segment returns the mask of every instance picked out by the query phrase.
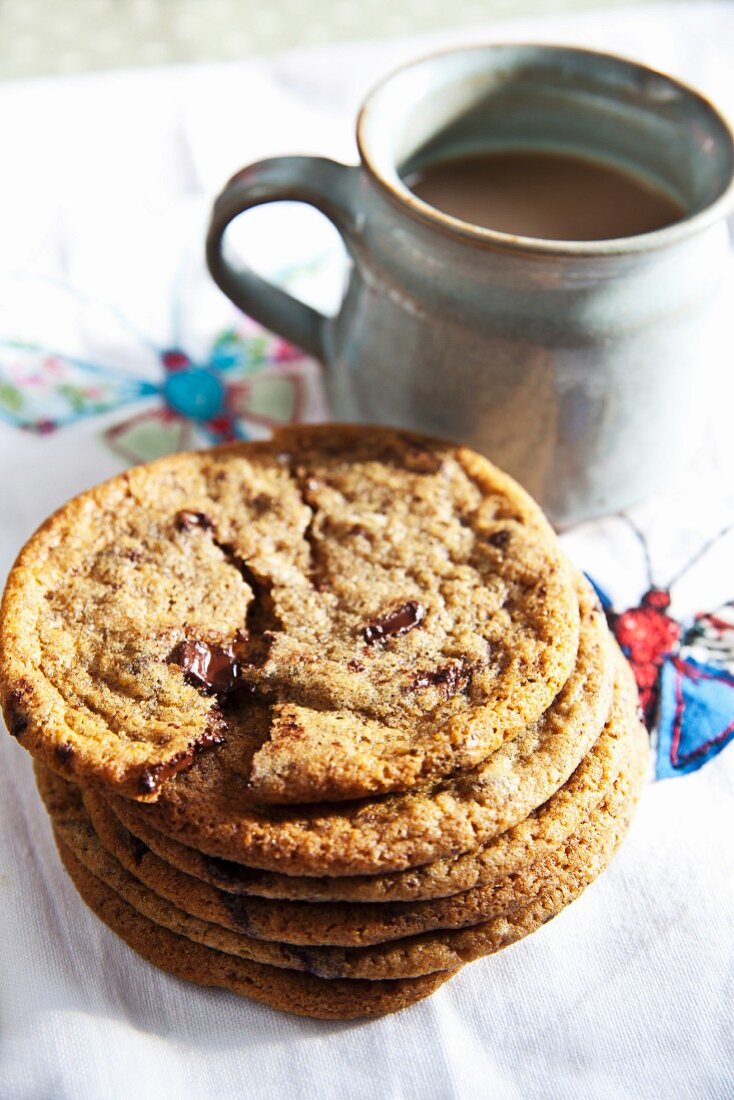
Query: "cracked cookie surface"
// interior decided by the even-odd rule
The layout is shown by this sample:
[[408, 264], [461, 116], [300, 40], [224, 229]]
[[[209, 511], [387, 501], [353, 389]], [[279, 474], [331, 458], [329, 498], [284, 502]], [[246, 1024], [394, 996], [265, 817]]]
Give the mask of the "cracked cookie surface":
[[130, 471], [72, 501], [47, 521], [23, 550], [9, 578], [1, 612], [0, 691], [9, 731], [36, 756], [66, 777], [99, 785], [142, 801], [156, 799], [170, 777], [215, 757], [228, 742], [239, 747], [231, 778], [239, 805], [347, 799], [405, 789], [475, 766], [542, 715], [571, 674], [578, 644], [578, 604], [567, 565], [544, 518], [522, 490], [483, 459], [464, 449], [389, 430], [328, 427], [283, 430], [272, 441], [177, 455]]

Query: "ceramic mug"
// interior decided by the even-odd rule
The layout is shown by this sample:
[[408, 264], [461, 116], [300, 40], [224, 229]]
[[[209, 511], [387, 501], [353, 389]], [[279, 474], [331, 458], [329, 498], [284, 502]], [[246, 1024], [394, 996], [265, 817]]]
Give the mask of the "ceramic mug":
[[[219, 287], [245, 312], [323, 361], [333, 414], [341, 420], [396, 424], [464, 442], [483, 452], [519, 479], [561, 525], [625, 507], [662, 484], [691, 434], [696, 397], [706, 390], [706, 330], [728, 255], [727, 215], [734, 195], [734, 137], [712, 104], [677, 80], [621, 58], [585, 50], [535, 45], [495, 45], [451, 51], [414, 62], [388, 78], [373, 91], [360, 112], [356, 134], [362, 163], [353, 167], [314, 157], [282, 157], [256, 163], [236, 173], [215, 202], [207, 243], [208, 266]], [[634, 171], [675, 197], [686, 212], [682, 220], [653, 232], [610, 241], [555, 241], [516, 236], [466, 223], [429, 206], [409, 190], [402, 177], [432, 162], [477, 151], [524, 147], [579, 152]], [[327, 318], [223, 255], [222, 237], [231, 220], [255, 205], [278, 200], [305, 201], [324, 213], [340, 231], [352, 262], [348, 285], [338, 315]]]

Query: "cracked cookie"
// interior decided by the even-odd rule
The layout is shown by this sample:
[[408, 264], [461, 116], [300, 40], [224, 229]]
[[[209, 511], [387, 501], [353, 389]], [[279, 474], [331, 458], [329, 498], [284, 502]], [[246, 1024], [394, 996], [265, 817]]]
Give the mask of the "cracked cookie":
[[270, 442], [240, 444], [196, 454], [179, 454], [130, 471], [76, 498], [49, 519], [26, 545], [10, 574], [0, 614], [0, 694], [9, 731], [32, 753], [61, 775], [143, 801], [155, 801], [172, 777], [215, 761], [227, 745], [236, 744], [237, 759], [227, 756], [233, 807], [348, 799], [407, 789], [473, 768], [541, 717], [574, 669], [579, 635], [578, 603], [567, 564], [541, 512], [518, 486], [484, 459], [464, 449], [392, 430], [331, 426], [284, 429]]

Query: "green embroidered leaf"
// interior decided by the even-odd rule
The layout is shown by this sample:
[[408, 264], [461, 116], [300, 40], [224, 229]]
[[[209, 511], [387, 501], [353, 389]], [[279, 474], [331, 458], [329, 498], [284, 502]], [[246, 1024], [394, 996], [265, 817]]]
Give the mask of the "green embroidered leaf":
[[0, 381], [0, 403], [10, 411], [15, 414], [19, 413], [22, 409], [24, 404], [24, 400], [22, 392], [14, 385]]

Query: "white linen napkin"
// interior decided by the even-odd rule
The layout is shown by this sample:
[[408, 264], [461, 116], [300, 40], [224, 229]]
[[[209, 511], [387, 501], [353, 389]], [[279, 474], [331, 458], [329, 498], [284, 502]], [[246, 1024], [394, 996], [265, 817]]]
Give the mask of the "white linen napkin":
[[[383, 1021], [343, 1024], [293, 1019], [226, 993], [195, 988], [158, 972], [136, 956], [86, 909], [61, 869], [32, 778], [30, 758], [4, 734], [0, 744], [0, 1094], [10, 1100], [113, 1098], [335, 1098], [566, 1100], [682, 1097], [723, 1100], [733, 1094], [734, 884], [732, 853], [733, 747], [690, 775], [648, 785], [630, 836], [609, 871], [577, 903], [527, 941], [468, 967], [429, 1000]], [[125, 467], [120, 449], [140, 457], [175, 440], [175, 429], [161, 417], [162, 351], [178, 346], [199, 360], [232, 341], [267, 360], [267, 385], [253, 372], [251, 410], [291, 416], [295, 394], [308, 392], [303, 415], [324, 416], [315, 367], [246, 328], [205, 277], [200, 249], [209, 201], [231, 171], [249, 160], [276, 153], [309, 152], [353, 158], [353, 112], [369, 85], [387, 68], [436, 44], [528, 37], [600, 46], [646, 60], [692, 80], [734, 113], [734, 9], [727, 3], [690, 3], [550, 19], [446, 33], [414, 41], [333, 48], [224, 65], [43, 80], [0, 87], [0, 144], [7, 158], [0, 184], [0, 340], [39, 343], [63, 361], [72, 356], [105, 367], [104, 383], [83, 400], [106, 407], [63, 428], [34, 435], [0, 422], [0, 577], [35, 526], [70, 495]], [[734, 514], [730, 419], [732, 335], [721, 331], [717, 390], [709, 396], [713, 428], [684, 479], [630, 514], [647, 540], [655, 581], [664, 586]], [[261, 268], [278, 273], [313, 302], [332, 309], [338, 300], [343, 260], [337, 241], [316, 217], [293, 210], [254, 216], [247, 244]], [[603, 585], [619, 610], [636, 605], [648, 584], [642, 547], [627, 521], [612, 517], [564, 536], [571, 555]], [[733, 598], [732, 536], [723, 536], [673, 587], [671, 613], [681, 621]], [[35, 408], [59, 413], [44, 382], [33, 381], [38, 353], [19, 349], [15, 389], [0, 390], [0, 402], [17, 410], [18, 393]], [[152, 387], [128, 404], [132, 385]], [[72, 390], [90, 379], [72, 372]]]

